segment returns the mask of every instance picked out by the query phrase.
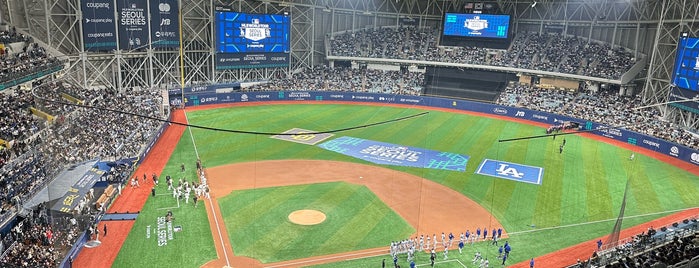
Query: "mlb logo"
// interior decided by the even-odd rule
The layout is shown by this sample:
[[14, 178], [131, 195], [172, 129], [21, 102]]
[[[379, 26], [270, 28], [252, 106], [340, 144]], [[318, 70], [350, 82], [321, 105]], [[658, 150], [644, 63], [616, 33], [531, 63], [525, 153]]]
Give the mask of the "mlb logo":
[[476, 171], [476, 174], [479, 174], [488, 176], [501, 178], [540, 185], [542, 181], [543, 173], [543, 168], [539, 167], [518, 164], [488, 159], [484, 159]]

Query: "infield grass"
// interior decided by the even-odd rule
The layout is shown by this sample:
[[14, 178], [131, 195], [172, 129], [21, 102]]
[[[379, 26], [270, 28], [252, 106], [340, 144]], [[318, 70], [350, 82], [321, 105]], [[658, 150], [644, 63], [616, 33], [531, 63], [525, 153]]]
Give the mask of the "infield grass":
[[[483, 206], [496, 216], [511, 236], [510, 241], [513, 245], [512, 263], [537, 256], [610, 233], [614, 218], [618, 215], [626, 181], [631, 179], [626, 210], [626, 216], [659, 213], [626, 220], [625, 226], [642, 223], [663, 216], [660, 212], [699, 206], [699, 180], [689, 172], [640, 154], [632, 161], [627, 160], [631, 151], [575, 135], [568, 135], [564, 152], [559, 154], [558, 150], [562, 137], [555, 140], [547, 138], [501, 143], [498, 139], [519, 137], [544, 134], [543, 128], [501, 120], [439, 111], [430, 111], [427, 115], [394, 123], [336, 133], [334, 137], [347, 136], [447, 152], [465, 154], [471, 156], [465, 172], [459, 172], [392, 166], [384, 167], [410, 173], [442, 184], [462, 193]], [[389, 120], [422, 112], [419, 108], [382, 107], [357, 105], [315, 104], [266, 105], [205, 110], [188, 113], [190, 123], [232, 130], [271, 132], [283, 132], [292, 128], [324, 131]], [[261, 135], [252, 135], [192, 129], [203, 165], [210, 167], [239, 162], [284, 159], [310, 159], [333, 160], [370, 164], [361, 160], [331, 152], [318, 147], [274, 139]], [[486, 158], [545, 168], [541, 186], [474, 174], [479, 163]], [[194, 163], [191, 139], [186, 131], [167, 167], [166, 172], [177, 172], [180, 162]], [[254, 244], [263, 234], [257, 234], [245, 239], [242, 233], [233, 235], [234, 251], [246, 248], [262, 251], [264, 246]], [[304, 246], [310, 252], [324, 254], [327, 238], [309, 238]], [[157, 252], [158, 257], [167, 258], [171, 254], [190, 254], [183, 252], [161, 252], [160, 248], [149, 245], [150, 249], [140, 249], [141, 254], [122, 257], [127, 251], [121, 252], [119, 258], [141, 258], [143, 252]], [[281, 260], [295, 258], [298, 253], [269, 249], [264, 260]], [[213, 251], [210, 233], [192, 240]], [[208, 226], [206, 215], [185, 210], [202, 225]], [[127, 245], [143, 245], [129, 240], [143, 239], [143, 233], [128, 237]], [[527, 233], [523, 231], [568, 225], [575, 226]], [[363, 267], [364, 260], [358, 260], [354, 263], [332, 267]], [[142, 213], [156, 213], [150, 199]], [[256, 231], [255, 221], [238, 227]], [[368, 262], [379, 265], [381, 256]], [[465, 219], [464, 230], [481, 226], [468, 226]], [[191, 265], [181, 267], [199, 267], [190, 259]], [[362, 241], [371, 238], [361, 237], [352, 239]], [[214, 251], [205, 255], [212, 258]], [[391, 241], [383, 241], [383, 245], [388, 245]], [[444, 230], [458, 232], [463, 230]]]
[[[237, 255], [252, 257], [264, 263], [287, 260], [386, 246], [386, 241], [397, 241], [409, 236], [415, 231], [408, 223], [389, 208], [365, 186], [339, 182], [305, 185], [265, 188], [236, 191], [219, 200], [220, 209], [234, 249]], [[306, 226], [293, 223], [288, 220], [288, 216], [291, 212], [303, 209], [318, 210], [326, 215], [325, 221], [319, 224]]]

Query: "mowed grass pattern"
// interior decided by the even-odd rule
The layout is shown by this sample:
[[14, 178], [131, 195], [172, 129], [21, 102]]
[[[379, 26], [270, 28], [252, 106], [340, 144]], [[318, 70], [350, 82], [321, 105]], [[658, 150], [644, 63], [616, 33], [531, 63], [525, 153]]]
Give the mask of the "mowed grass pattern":
[[[611, 219], [618, 215], [626, 179], [632, 179], [626, 215], [638, 215], [699, 206], [699, 180], [688, 172], [637, 153], [635, 161], [628, 161], [630, 151], [593, 140], [573, 135], [566, 136], [566, 145], [562, 154], [558, 150], [564, 136], [509, 142], [497, 142], [501, 139], [544, 134], [544, 128], [507, 121], [456, 113], [430, 111], [427, 115], [394, 123], [336, 133], [334, 137], [347, 136], [462, 154], [471, 155], [466, 172], [457, 172], [394, 166], [385, 167], [410, 173], [435, 181], [462, 193], [491, 211], [511, 234], [536, 229]], [[295, 127], [317, 131], [325, 131], [384, 121], [415, 114], [426, 111], [418, 108], [379, 107], [359, 105], [304, 104], [300, 105], [265, 105], [250, 107], [235, 107], [189, 113], [191, 122], [201, 125], [248, 131], [282, 132]], [[193, 130], [203, 158], [207, 165], [215, 166], [229, 163], [278, 159], [311, 159], [336, 160], [370, 164], [366, 162], [311, 146], [273, 139], [259, 135], [249, 135]], [[545, 168], [542, 186], [473, 174], [479, 163], [485, 158], [500, 160]], [[598, 227], [589, 229], [582, 227], [549, 241], [528, 241], [526, 255], [513, 255], [513, 261], [547, 253], [553, 248], [561, 248], [581, 242], [590, 237], [602, 236], [611, 230], [611, 224], [608, 229]], [[474, 229], [478, 226], [468, 226], [465, 219], [464, 229]]]
[[[221, 212], [234, 249], [237, 255], [252, 257], [265, 263], [378, 247], [386, 246], [388, 241], [401, 240], [415, 231], [409, 224], [389, 208], [366, 187], [342, 182], [264, 188], [236, 191], [219, 200]], [[298, 225], [288, 220], [288, 216], [291, 212], [304, 209], [318, 210], [326, 214], [326, 221], [316, 225]]]
[[[514, 262], [523, 260], [608, 234], [618, 213], [626, 181], [631, 180], [626, 212], [627, 216], [657, 213], [649, 216], [625, 220], [625, 227], [666, 215], [659, 212], [699, 206], [699, 180], [689, 172], [637, 153], [635, 161], [628, 161], [630, 151], [574, 135], [566, 136], [567, 144], [563, 153], [557, 153], [563, 137], [524, 140], [515, 142], [497, 142], [501, 139], [544, 134], [543, 128], [501, 120], [456, 113], [430, 111], [427, 115], [394, 123], [336, 133], [334, 137], [348, 136], [448, 152], [465, 154], [471, 156], [465, 172], [456, 172], [405, 167], [383, 166], [388, 168], [406, 172], [440, 183], [462, 193], [491, 211], [512, 235], [509, 239], [515, 248], [510, 260]], [[417, 107], [411, 108], [324, 104], [298, 104], [294, 105], [266, 105], [205, 110], [188, 113], [190, 123], [204, 126], [247, 131], [282, 132], [295, 127], [318, 131], [324, 131], [378, 122], [415, 114], [426, 111]], [[231, 163], [281, 159], [314, 159], [369, 163], [312, 146], [274, 139], [264, 136], [192, 129], [200, 157], [207, 168]], [[173, 251], [136, 241], [144, 239], [143, 229], [149, 220], [142, 221], [140, 216], [114, 266], [128, 263], [132, 267], [146, 267], [160, 259], [184, 260], [181, 267], [198, 267], [207, 258], [214, 258], [212, 234], [199, 233], [187, 240], [208, 254], [195, 256], [187, 250]], [[473, 174], [479, 163], [486, 158], [500, 160], [545, 168], [542, 186]], [[267, 260], [294, 259], [294, 248], [275, 248], [257, 242], [276, 230], [277, 226], [265, 226], [271, 220], [260, 215], [259, 219], [239, 223], [241, 228], [251, 231], [266, 228], [256, 235], [238, 235], [231, 239], [237, 255], [245, 246], [249, 252], [266, 251]], [[177, 174], [181, 162], [193, 167], [196, 157], [189, 132], [185, 132], [163, 174]], [[323, 254], [335, 249], [327, 236], [301, 243], [294, 238], [280, 239], [274, 245], [293, 244], [306, 249], [308, 254]], [[353, 238], [353, 248], [360, 248], [374, 244], [373, 237], [390, 229], [390, 225], [378, 224], [363, 237]], [[191, 212], [187, 209], [176, 213], [192, 213], [192, 220], [208, 228], [206, 214]], [[140, 215], [163, 214], [156, 207], [165, 207], [149, 202]], [[464, 230], [444, 230], [458, 232], [480, 226], [468, 226], [468, 215], [464, 215]], [[167, 192], [162, 183], [158, 188], [158, 193]], [[367, 267], [360, 264], [354, 266], [350, 264], [335, 267]], [[288, 195], [293, 199], [297, 192], [289, 191]], [[378, 244], [388, 245], [389, 239]], [[539, 229], [566, 226], [559, 229]], [[141, 257], [149, 251], [148, 257]], [[380, 263], [380, 259], [371, 262]]]

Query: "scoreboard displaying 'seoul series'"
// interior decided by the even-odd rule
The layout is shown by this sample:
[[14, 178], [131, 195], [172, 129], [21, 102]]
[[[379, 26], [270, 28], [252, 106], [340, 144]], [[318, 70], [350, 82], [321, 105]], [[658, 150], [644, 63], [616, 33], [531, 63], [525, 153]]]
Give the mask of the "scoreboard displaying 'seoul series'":
[[262, 68], [273, 67], [289, 67], [290, 39], [289, 35], [290, 29], [290, 19], [288, 15], [276, 14], [253, 14], [230, 11], [219, 7], [215, 13], [215, 31], [216, 69]]

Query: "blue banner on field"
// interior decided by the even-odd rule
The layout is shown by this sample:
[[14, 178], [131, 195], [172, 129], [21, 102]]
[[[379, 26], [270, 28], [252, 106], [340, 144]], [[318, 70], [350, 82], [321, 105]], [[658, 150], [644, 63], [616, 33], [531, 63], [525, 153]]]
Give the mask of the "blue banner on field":
[[478, 168], [475, 173], [483, 175], [501, 178], [541, 185], [543, 174], [543, 168], [512, 163], [488, 159], [484, 159]]
[[131, 50], [141, 48], [148, 48], [150, 41], [150, 36], [148, 28], [148, 17], [147, 0], [118, 0], [117, 5], [119, 24], [118, 30], [119, 36], [119, 49], [124, 50]]
[[333, 151], [377, 164], [426, 168], [456, 171], [465, 171], [465, 169], [469, 156], [454, 153], [442, 152], [387, 143], [380, 142], [345, 136], [319, 144], [318, 146], [327, 150]]
[[179, 47], [179, 8], [177, 0], [151, 0], [150, 3], [151, 24], [150, 28], [152, 47]]
[[95, 184], [98, 180], [105, 172], [97, 168], [93, 168], [88, 171], [74, 184], [62, 198], [61, 197], [52, 208], [54, 210], [66, 213], [72, 213], [75, 208], [83, 198]]
[[84, 49], [88, 51], [108, 51], [117, 49], [115, 25], [113, 0], [82, 0], [81, 3], [83, 39]]

